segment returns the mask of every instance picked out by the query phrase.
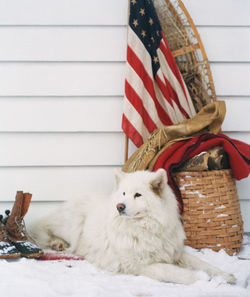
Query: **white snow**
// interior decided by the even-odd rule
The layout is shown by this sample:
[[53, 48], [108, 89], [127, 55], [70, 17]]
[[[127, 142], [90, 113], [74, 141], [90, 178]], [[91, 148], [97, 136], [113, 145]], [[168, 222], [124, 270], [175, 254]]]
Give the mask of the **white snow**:
[[118, 275], [97, 269], [94, 265], [90, 264], [86, 260], [82, 261], [65, 260], [61, 261], [39, 261], [32, 259], [21, 258], [17, 260], [0, 260], [0, 295], [6, 297], [60, 297], [64, 296], [81, 297], [170, 297], [250, 297], [250, 237], [245, 236], [242, 251], [236, 256], [230, 257], [222, 250], [218, 253], [208, 249], [204, 249], [199, 251], [186, 246], [186, 250], [189, 252], [229, 273], [233, 273], [237, 279], [237, 283], [233, 286], [224, 282], [218, 277], [208, 281], [200, 281], [188, 286], [169, 283], [162, 283], [142, 276], [124, 275]]
[[223, 205], [220, 206], [214, 209], [220, 209], [227, 208]]
[[[198, 197], [201, 198], [206, 198], [208, 197], [202, 194], [198, 191], [186, 191], [185, 194], [198, 194]], [[180, 190], [182, 189], [181, 187]]]
[[217, 217], [225, 217], [229, 215], [227, 214], [221, 214], [217, 215]]

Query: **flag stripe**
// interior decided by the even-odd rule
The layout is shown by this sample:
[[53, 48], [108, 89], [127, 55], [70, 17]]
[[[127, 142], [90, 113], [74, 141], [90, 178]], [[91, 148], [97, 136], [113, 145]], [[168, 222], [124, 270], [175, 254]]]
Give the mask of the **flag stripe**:
[[128, 62], [142, 80], [143, 82], [145, 87], [153, 99], [160, 119], [163, 124], [165, 125], [169, 125], [173, 124], [169, 117], [169, 116], [161, 106], [158, 101], [155, 95], [154, 87], [153, 82], [151, 78], [146, 71], [142, 63], [135, 54], [132, 49], [128, 46], [127, 49], [127, 60]]
[[164, 102], [165, 106], [166, 113], [167, 111], [171, 119], [172, 123], [176, 123], [180, 120], [177, 119], [176, 112], [174, 109], [174, 107], [170, 105], [164, 97], [158, 85], [159, 84], [155, 84], [155, 88], [156, 96], [158, 99], [158, 101], [160, 101]]
[[133, 126], [141, 135], [144, 139], [146, 139], [148, 138], [150, 134], [144, 124], [143, 119], [140, 114], [139, 114], [135, 108], [128, 99], [125, 96], [126, 100], [123, 107], [125, 116], [128, 118], [130, 115], [130, 121]]
[[163, 76], [163, 74], [162, 74], [160, 69], [159, 69], [155, 78], [158, 85], [163, 95], [163, 96], [168, 103], [173, 107], [173, 105], [172, 100], [168, 91], [167, 88], [166, 84], [161, 80], [160, 75]]
[[155, 104], [152, 98], [144, 86], [143, 82], [141, 79], [130, 65], [130, 64], [127, 63], [126, 72], [126, 79], [130, 85], [138, 95], [143, 101], [144, 106], [151, 118], [157, 127], [163, 126], [163, 124], [160, 120], [155, 107]]
[[186, 85], [184, 81], [183, 77], [181, 77], [182, 83], [184, 87], [185, 91], [187, 95], [187, 98], [188, 102], [191, 115], [190, 118], [194, 117], [196, 114], [196, 113], [193, 102], [190, 95]]
[[168, 45], [165, 37], [163, 33], [164, 32], [161, 32], [162, 38], [160, 45], [160, 49], [161, 49], [173, 73], [174, 74], [181, 85], [183, 91], [186, 98], [187, 98], [186, 91], [184, 87], [180, 72], [175, 61], [171, 51]]
[[185, 94], [183, 92], [181, 85], [172, 71], [169, 65], [164, 58], [165, 56], [161, 49], [158, 49], [158, 53], [160, 60], [161, 61], [162, 61], [161, 67], [164, 74], [164, 75], [170, 83], [172, 86], [172, 87], [178, 95], [178, 99], [180, 103], [188, 114], [190, 118], [192, 116], [190, 110]]
[[144, 108], [143, 103], [141, 99], [135, 91], [128, 82], [126, 79], [125, 84], [125, 93], [126, 97], [131, 103], [140, 115], [141, 115], [143, 123], [149, 132], [152, 133], [157, 127], [154, 122], [153, 122], [146, 109]]
[[[128, 41], [127, 45], [132, 49], [134, 53], [143, 63], [145, 70], [151, 78], [152, 80], [154, 79], [153, 75], [152, 66], [152, 59], [150, 55], [141, 41], [135, 33], [129, 26], [128, 29]], [[127, 58], [129, 54], [127, 51]]]
[[141, 146], [143, 143], [143, 139], [139, 132], [138, 132], [124, 114], [123, 113], [122, 122], [122, 128], [125, 133], [133, 142], [137, 147]]
[[[166, 39], [162, 32], [162, 34], [163, 38], [160, 44], [160, 46], [159, 48], [167, 61], [171, 62], [169, 65], [170, 69], [171, 68], [173, 75], [176, 75], [176, 78], [179, 83], [181, 87], [187, 102], [187, 105], [186, 112], [188, 112], [189, 116], [192, 117], [196, 114], [193, 103], [185, 83], [177, 66], [174, 59], [170, 49], [166, 41]], [[170, 58], [169, 60], [169, 55], [171, 55], [173, 61], [172, 62]], [[178, 91], [176, 89], [176, 93], [179, 95]], [[167, 59], [168, 57], [168, 61]], [[174, 64], [173, 62], [174, 60]]]
[[[172, 109], [175, 114], [176, 118], [178, 122], [183, 120], [187, 118], [189, 118], [189, 116], [186, 117], [183, 115], [180, 117], [181, 112], [178, 107], [177, 104], [173, 104], [175, 103], [169, 91], [168, 89], [167, 91], [167, 86], [165, 84], [159, 76], [157, 72], [156, 78], [157, 84], [163, 95], [166, 98], [167, 95], [169, 98], [168, 103], [170, 100]], [[163, 78], [164, 80], [164, 77]]]
[[175, 91], [172, 87], [172, 86], [166, 77], [163, 75], [164, 82], [162, 81], [158, 75], [156, 75], [156, 79], [159, 86], [162, 90], [162, 91], [165, 97], [168, 96], [169, 96], [170, 99], [173, 106], [173, 101], [174, 101], [179, 110], [183, 115], [185, 119], [189, 118], [189, 116], [182, 106], [181, 105], [178, 99], [178, 97]]

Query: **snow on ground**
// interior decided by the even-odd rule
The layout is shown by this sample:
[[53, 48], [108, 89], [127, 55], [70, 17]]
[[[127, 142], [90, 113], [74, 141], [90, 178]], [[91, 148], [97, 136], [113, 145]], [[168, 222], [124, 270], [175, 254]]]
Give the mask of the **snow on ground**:
[[0, 296], [9, 297], [60, 297], [64, 296], [81, 297], [170, 297], [250, 297], [250, 237], [245, 236], [241, 253], [236, 256], [229, 257], [223, 250], [217, 253], [209, 249], [205, 249], [198, 251], [186, 246], [187, 251], [212, 264], [227, 272], [232, 273], [236, 276], [238, 282], [234, 285], [225, 284], [220, 278], [215, 278], [208, 282], [204, 281], [200, 281], [188, 286], [170, 283], [163, 283], [141, 276], [123, 275], [119, 275], [100, 270], [86, 261], [75, 261], [71, 260], [53, 261], [39, 261], [32, 259], [21, 258], [17, 260], [0, 260]]

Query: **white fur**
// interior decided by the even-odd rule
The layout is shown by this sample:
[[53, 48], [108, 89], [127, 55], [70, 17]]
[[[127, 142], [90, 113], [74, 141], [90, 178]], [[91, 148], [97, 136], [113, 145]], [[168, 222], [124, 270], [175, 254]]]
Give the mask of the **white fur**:
[[[118, 273], [125, 273], [145, 276], [162, 281], [189, 284], [199, 280], [208, 280], [209, 276], [222, 275], [228, 282], [233, 282], [235, 278], [183, 251], [185, 235], [179, 216], [176, 198], [167, 183], [166, 172], [161, 168], [155, 173], [144, 171], [138, 171], [134, 173], [124, 173], [120, 171], [116, 171], [116, 186], [112, 195], [105, 197], [85, 197], [80, 200], [70, 200], [54, 212], [33, 226], [31, 231], [38, 244], [44, 248], [49, 247], [59, 250], [67, 248], [67, 251], [83, 256], [90, 262], [101, 268]], [[119, 214], [117, 206], [120, 202], [127, 206], [123, 213]]]

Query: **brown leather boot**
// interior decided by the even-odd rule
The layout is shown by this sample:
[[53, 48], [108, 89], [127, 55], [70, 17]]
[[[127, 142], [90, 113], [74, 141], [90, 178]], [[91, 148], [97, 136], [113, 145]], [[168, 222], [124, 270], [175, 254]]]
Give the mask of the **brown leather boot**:
[[8, 237], [7, 232], [5, 226], [2, 221], [2, 215], [0, 215], [0, 259], [10, 259], [17, 258], [21, 256], [21, 254], [14, 245], [10, 243]]
[[15, 203], [14, 204], [10, 215], [7, 220], [6, 225], [6, 229], [9, 239], [15, 246], [21, 254], [23, 256], [29, 258], [37, 258], [41, 256], [44, 252], [38, 247], [32, 243], [28, 240], [27, 234], [23, 219], [27, 212], [28, 211], [32, 196], [32, 194], [26, 193], [21, 192], [23, 191], [18, 191], [16, 195]]

